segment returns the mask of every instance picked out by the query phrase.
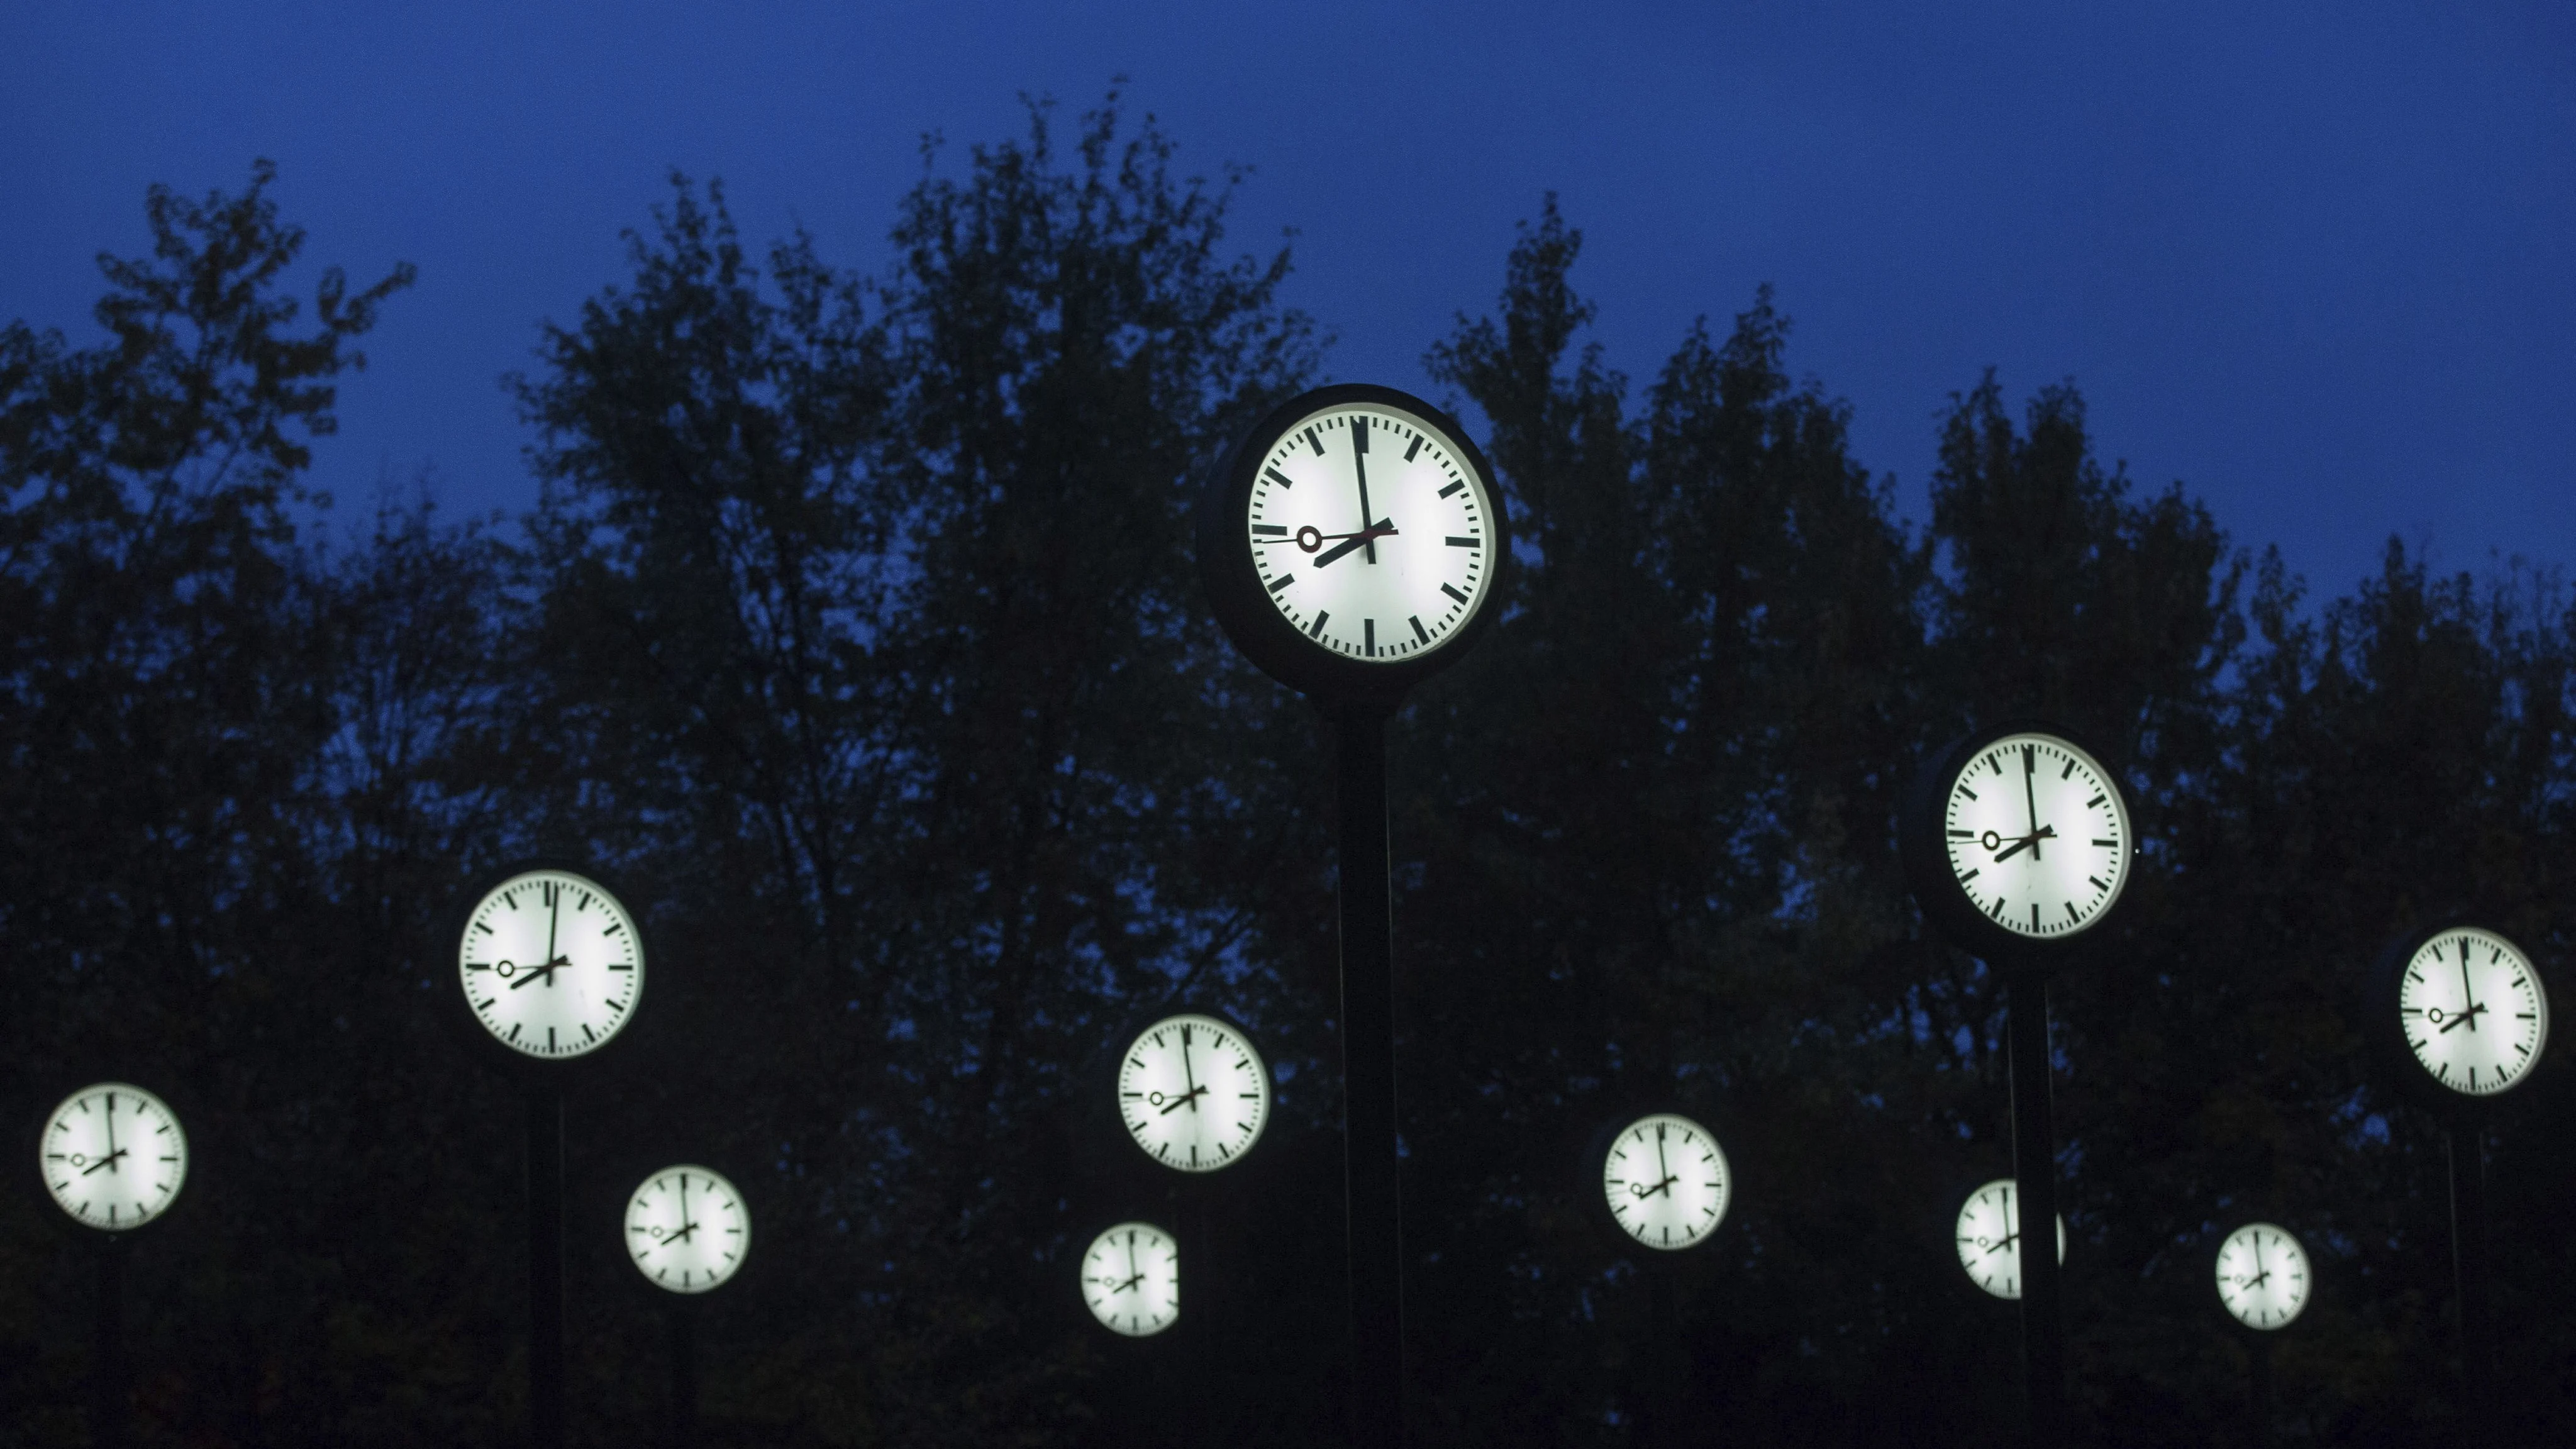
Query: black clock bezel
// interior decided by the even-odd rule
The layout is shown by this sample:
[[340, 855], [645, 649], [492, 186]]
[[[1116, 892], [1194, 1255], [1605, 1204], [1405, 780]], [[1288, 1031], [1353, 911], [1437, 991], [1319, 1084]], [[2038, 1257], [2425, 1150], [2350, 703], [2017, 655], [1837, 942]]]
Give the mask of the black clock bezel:
[[[1945, 939], [2006, 974], [2044, 974], [2067, 964], [2081, 945], [2095, 939], [2126, 899], [2140, 860], [2140, 827], [2134, 800], [2128, 793], [2119, 761], [2080, 734], [2050, 720], [2021, 716], [1970, 730], [1935, 752], [1918, 771], [1907, 792], [1899, 821], [1900, 857], [1910, 889], [1926, 918]], [[1948, 864], [1944, 822], [1950, 785], [1974, 759], [2001, 738], [2024, 733], [2047, 735], [2080, 750], [2098, 764], [2131, 829], [2122, 875], [2112, 899], [2080, 929], [2056, 936], [2032, 937], [2012, 932], [1986, 916], [1960, 887]]]
[[[670, 994], [671, 981], [639, 900], [616, 875], [575, 857], [539, 855], [515, 859], [474, 878], [438, 917], [430, 959], [434, 994], [444, 1002], [439, 1017], [467, 1049], [525, 1085], [558, 1086], [579, 1075], [595, 1072], [610, 1064], [624, 1064], [640, 1055], [637, 1043], [660, 1016], [656, 1003]], [[626, 1021], [604, 1042], [583, 1053], [565, 1057], [538, 1057], [517, 1051], [492, 1033], [475, 1014], [457, 977], [457, 953], [475, 907], [488, 893], [512, 877], [539, 870], [561, 871], [585, 878], [615, 899], [633, 925], [645, 975]]]
[[2447, 1085], [2425, 1068], [2407, 1043], [2400, 1015], [2400, 989], [2406, 965], [2425, 944], [2446, 934], [2469, 929], [2495, 936], [2509, 943], [2530, 965], [2544, 1001], [2549, 997], [2548, 972], [2519, 936], [2496, 927], [2493, 913], [2453, 914], [2394, 938], [2382, 951], [2368, 974], [2363, 1008], [2365, 1029], [2380, 1075], [2404, 1098], [2449, 1123], [2482, 1124], [2506, 1099], [2513, 1098], [2540, 1068], [2537, 1060], [2500, 1093], [2473, 1094]]
[[[1709, 1103], [1668, 1098], [1651, 1098], [1629, 1103], [1597, 1125], [1584, 1142], [1577, 1183], [1583, 1215], [1608, 1245], [1642, 1271], [1675, 1271], [1709, 1257], [1703, 1251], [1712, 1245], [1727, 1221], [1735, 1217], [1740, 1206], [1742, 1175], [1738, 1155], [1725, 1149], [1726, 1133], [1718, 1126], [1723, 1114], [1715, 1113]], [[1691, 1121], [1711, 1136], [1728, 1167], [1727, 1206], [1716, 1225], [1693, 1242], [1678, 1249], [1660, 1249], [1629, 1234], [1612, 1212], [1603, 1189], [1603, 1165], [1616, 1138], [1643, 1118], [1669, 1114]]]
[[[1508, 510], [1499, 481], [1489, 461], [1454, 417], [1411, 394], [1375, 384], [1345, 383], [1316, 388], [1280, 403], [1234, 441], [1212, 471], [1198, 508], [1196, 544], [1200, 574], [1217, 621], [1244, 656], [1267, 675], [1330, 708], [1391, 706], [1416, 684], [1462, 659], [1502, 611], [1500, 601], [1511, 568]], [[1481, 481], [1490, 513], [1487, 582], [1469, 616], [1443, 641], [1424, 653], [1382, 663], [1351, 659], [1318, 645], [1291, 626], [1267, 597], [1244, 540], [1244, 521], [1260, 466], [1278, 440], [1315, 411], [1361, 403], [1373, 403], [1408, 411], [1440, 430]]]

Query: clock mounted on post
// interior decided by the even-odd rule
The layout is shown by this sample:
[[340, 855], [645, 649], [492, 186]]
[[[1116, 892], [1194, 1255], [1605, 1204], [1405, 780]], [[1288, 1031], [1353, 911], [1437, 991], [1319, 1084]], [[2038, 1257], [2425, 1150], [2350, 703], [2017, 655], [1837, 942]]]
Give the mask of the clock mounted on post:
[[1140, 1031], [1120, 1058], [1117, 1075], [1118, 1114], [1132, 1142], [1161, 1165], [1190, 1174], [1212, 1173], [1238, 1162], [1256, 1146], [1268, 1122], [1272, 1097], [1271, 1074], [1248, 1033], [1238, 1025], [1205, 1012], [1191, 1011], [1167, 1015]]
[[1211, 606], [1226, 634], [1253, 665], [1312, 699], [1331, 722], [1336, 770], [1346, 1189], [1352, 1366], [1350, 1423], [1361, 1442], [1401, 1441], [1403, 1378], [1401, 1198], [1395, 1087], [1392, 922], [1384, 735], [1386, 718], [1411, 687], [1458, 660], [1496, 620], [1510, 553], [1503, 498], [1491, 468], [1456, 420], [1422, 400], [1388, 387], [1350, 383], [1313, 390], [1280, 404], [1239, 438], [1210, 476], [1198, 513], [1198, 561]]

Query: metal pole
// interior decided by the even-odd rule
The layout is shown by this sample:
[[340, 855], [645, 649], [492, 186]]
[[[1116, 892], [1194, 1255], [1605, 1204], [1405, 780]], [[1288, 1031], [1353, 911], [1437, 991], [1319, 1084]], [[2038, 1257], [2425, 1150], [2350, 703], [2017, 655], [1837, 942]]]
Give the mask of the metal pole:
[[2448, 1135], [2461, 1372], [2461, 1442], [2485, 1449], [2497, 1442], [2493, 1396], [2492, 1353], [2492, 1324], [2487, 1295], [2488, 1264], [2482, 1127], [2473, 1122], [2454, 1126]]
[[529, 1354], [529, 1442], [536, 1449], [561, 1449], [565, 1436], [564, 1349], [562, 1268], [563, 1252], [563, 1143], [561, 1095], [552, 1084], [530, 1085], [526, 1098], [526, 1146], [528, 1185], [530, 1329]]
[[1349, 1294], [1353, 1359], [1350, 1405], [1351, 1441], [1362, 1449], [1398, 1449], [1404, 1443], [1401, 1206], [1398, 1172], [1391, 903], [1383, 711], [1355, 708], [1337, 721], [1339, 910]]
[[2272, 1341], [2269, 1337], [2258, 1337], [2249, 1344], [2249, 1403], [2252, 1421], [2251, 1442], [2255, 1449], [2267, 1449], [2272, 1441], [2272, 1409], [2271, 1376]]
[[682, 1297], [666, 1305], [669, 1334], [671, 1385], [667, 1439], [670, 1449], [693, 1449], [698, 1437], [698, 1390], [695, 1333], [696, 1303]]
[[2016, 1191], [2019, 1198], [2021, 1302], [2030, 1442], [2037, 1449], [2054, 1449], [2064, 1442], [2065, 1378], [2060, 1274], [2056, 1250], [2057, 1207], [2050, 1097], [2050, 1061], [2044, 977], [2014, 975], [2009, 988], [2009, 1051]]
[[129, 1402], [122, 1325], [122, 1283], [127, 1244], [120, 1236], [108, 1235], [97, 1246], [96, 1310], [92, 1383], [91, 1435], [93, 1445], [101, 1449], [123, 1449], [128, 1441]]

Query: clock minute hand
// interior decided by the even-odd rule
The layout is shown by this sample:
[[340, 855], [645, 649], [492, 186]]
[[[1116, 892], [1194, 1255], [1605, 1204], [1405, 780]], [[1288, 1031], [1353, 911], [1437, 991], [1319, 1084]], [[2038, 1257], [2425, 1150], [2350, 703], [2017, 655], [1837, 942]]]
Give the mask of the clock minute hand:
[[2037, 842], [2047, 833], [2036, 820], [2035, 789], [2035, 747], [2025, 744], [2024, 749], [2026, 803], [2031, 830], [2028, 840], [2035, 860], [2040, 858], [2041, 852]]

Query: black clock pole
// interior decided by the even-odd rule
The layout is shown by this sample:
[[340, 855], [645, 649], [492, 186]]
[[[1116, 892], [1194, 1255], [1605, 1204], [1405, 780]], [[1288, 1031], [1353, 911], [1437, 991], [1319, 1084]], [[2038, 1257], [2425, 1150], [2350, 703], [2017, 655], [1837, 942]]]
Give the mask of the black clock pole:
[[1383, 708], [1355, 705], [1337, 719], [1338, 877], [1349, 1292], [1353, 1359], [1350, 1410], [1353, 1443], [1363, 1449], [1397, 1449], [1404, 1443], [1401, 1208], [1398, 1167], [1390, 861]]
[[2249, 1406], [2252, 1420], [2250, 1441], [2255, 1449], [2268, 1449], [2271, 1444], [2272, 1405], [2271, 1382], [2272, 1341], [2268, 1335], [2252, 1337], [2248, 1345], [2249, 1375]]
[[669, 1449], [693, 1449], [698, 1437], [698, 1384], [695, 1333], [696, 1303], [687, 1297], [679, 1297], [666, 1305], [670, 1366], [670, 1397], [666, 1439]]
[[2485, 1446], [2496, 1443], [2493, 1407], [2491, 1322], [2487, 1298], [2488, 1264], [2482, 1125], [2473, 1119], [2454, 1123], [2447, 1134], [2459, 1327], [2462, 1443]]
[[563, 1250], [563, 1137], [561, 1091], [551, 1081], [530, 1083], [526, 1096], [530, 1312], [529, 1369], [529, 1440], [534, 1449], [561, 1449], [565, 1437]]
[[92, 1442], [101, 1449], [123, 1449], [128, 1441], [129, 1404], [123, 1334], [123, 1281], [127, 1242], [117, 1234], [103, 1234], [96, 1248], [97, 1267], [91, 1420]]
[[2053, 1449], [2064, 1441], [2065, 1375], [2060, 1269], [2056, 1251], [2057, 1208], [2050, 1095], [2050, 1064], [2045, 975], [2024, 971], [2010, 979], [2008, 1040], [2015, 1182], [2019, 1198], [2021, 1301], [2030, 1440], [2035, 1449]]

